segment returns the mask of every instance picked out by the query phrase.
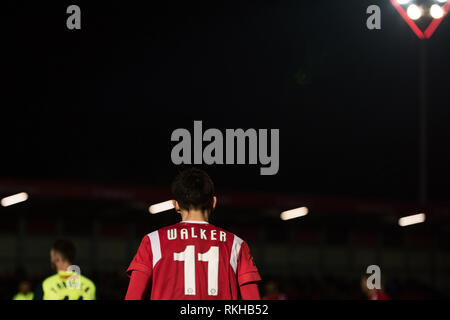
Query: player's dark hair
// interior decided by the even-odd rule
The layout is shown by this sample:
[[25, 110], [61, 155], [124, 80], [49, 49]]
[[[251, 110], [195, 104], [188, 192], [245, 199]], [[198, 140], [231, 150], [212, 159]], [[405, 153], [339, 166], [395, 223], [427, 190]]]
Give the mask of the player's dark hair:
[[52, 247], [52, 249], [60, 253], [63, 257], [65, 259], [70, 262], [73, 262], [75, 258], [76, 250], [76, 249], [74, 245], [70, 240], [63, 239], [59, 239], [57, 240], [56, 240]]
[[174, 198], [178, 203], [181, 209], [186, 210], [201, 210], [210, 212], [212, 208], [214, 193], [214, 185], [211, 179], [205, 171], [195, 168], [189, 168], [178, 174], [172, 184], [172, 191]]

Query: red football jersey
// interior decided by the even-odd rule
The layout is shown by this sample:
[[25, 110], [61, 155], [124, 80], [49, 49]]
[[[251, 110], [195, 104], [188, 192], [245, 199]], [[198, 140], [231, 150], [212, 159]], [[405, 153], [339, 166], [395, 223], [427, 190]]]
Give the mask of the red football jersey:
[[184, 221], [174, 225], [162, 228], [147, 235], [143, 238], [137, 253], [127, 270], [129, 276], [134, 269], [151, 274], [152, 281], [151, 300], [233, 300], [238, 299], [239, 286], [247, 283], [262, 280], [254, 263], [247, 244], [234, 234], [214, 226], [206, 222], [192, 221]]

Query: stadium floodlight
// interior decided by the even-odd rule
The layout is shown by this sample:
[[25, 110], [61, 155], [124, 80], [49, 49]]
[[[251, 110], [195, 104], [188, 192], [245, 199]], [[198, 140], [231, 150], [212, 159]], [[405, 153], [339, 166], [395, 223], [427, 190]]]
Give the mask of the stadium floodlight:
[[308, 213], [308, 208], [306, 207], [301, 207], [299, 208], [298, 208], [282, 212], [280, 215], [281, 220], [288, 220], [296, 218], [307, 215]]
[[149, 212], [152, 214], [154, 214], [169, 210], [173, 209], [174, 208], [172, 200], [168, 200], [168, 201], [163, 202], [152, 205], [149, 208]]
[[400, 5], [404, 5], [409, 3], [411, 0], [397, 0], [397, 1]]
[[407, 9], [407, 14], [409, 18], [413, 20], [417, 20], [421, 18], [422, 16], [422, 9], [418, 6], [415, 4], [411, 4]]
[[[405, 10], [404, 6], [399, 2], [403, 2], [405, 0], [390, 0], [391, 3], [419, 39], [423, 40], [430, 39], [445, 17], [450, 10], [450, 0], [435, 0], [435, 3], [430, 7], [426, 6], [424, 7], [417, 5], [414, 1], [410, 1]], [[432, 20], [429, 24], [424, 30], [419, 27], [415, 22], [424, 16], [424, 12], [427, 12], [426, 16], [432, 18]], [[436, 2], [441, 3], [441, 5], [437, 4]]]
[[444, 15], [444, 11], [442, 7], [436, 4], [435, 4], [431, 6], [430, 11], [430, 15], [435, 19], [441, 19]]
[[402, 227], [414, 224], [416, 224], [424, 222], [426, 217], [424, 213], [419, 213], [421, 214], [417, 214], [403, 217], [398, 220], [398, 224]]
[[22, 192], [20, 193], [6, 197], [1, 200], [1, 205], [4, 207], [10, 206], [18, 203], [26, 201], [28, 199], [28, 195], [26, 192]]

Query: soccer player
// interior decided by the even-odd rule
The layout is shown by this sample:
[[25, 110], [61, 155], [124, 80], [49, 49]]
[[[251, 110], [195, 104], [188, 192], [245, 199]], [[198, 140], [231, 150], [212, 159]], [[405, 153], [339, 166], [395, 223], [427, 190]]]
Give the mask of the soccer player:
[[15, 296], [14, 294], [13, 300], [33, 300], [34, 296], [34, 294], [31, 289], [31, 283], [27, 280], [21, 280], [18, 287], [19, 288], [18, 292]]
[[96, 288], [93, 282], [83, 275], [79, 275], [78, 282], [68, 282], [73, 280], [74, 272], [68, 270], [74, 260], [76, 251], [74, 244], [70, 241], [66, 240], [57, 240], [54, 244], [50, 251], [50, 258], [52, 269], [57, 272], [57, 273], [45, 279], [42, 283], [36, 290], [34, 300], [96, 300]]
[[192, 168], [181, 172], [172, 183], [173, 203], [176, 210], [181, 216], [181, 222], [152, 232], [144, 237], [135, 256], [127, 270], [130, 280], [125, 300], [144, 300], [146, 293], [150, 291], [150, 299], [155, 300], [236, 300], [240, 297], [246, 300], [260, 300], [257, 282], [261, 280], [260, 276], [251, 256], [248, 245], [236, 235], [208, 223], [211, 211], [215, 208], [217, 200], [214, 194], [214, 185], [209, 176], [202, 170]]

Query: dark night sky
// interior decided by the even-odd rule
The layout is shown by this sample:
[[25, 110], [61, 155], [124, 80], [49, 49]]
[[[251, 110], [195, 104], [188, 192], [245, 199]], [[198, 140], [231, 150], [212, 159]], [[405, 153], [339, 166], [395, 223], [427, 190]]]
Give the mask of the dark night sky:
[[[203, 128], [280, 128], [280, 170], [276, 176], [259, 176], [259, 166], [218, 166], [206, 167], [218, 186], [249, 190], [404, 199], [417, 199], [418, 165], [418, 127], [419, 41], [388, 1], [353, 1], [163, 1], [145, 5], [141, 2], [79, 1], [48, 4], [12, 1], [2, 9], [8, 16], [2, 20], [3, 84], [0, 131], [2, 137], [1, 178], [61, 179], [156, 185], [168, 185], [179, 168], [171, 163], [170, 152], [174, 144], [169, 140], [173, 130], [182, 127], [193, 131], [193, 120], [203, 120]], [[429, 196], [432, 201], [447, 201], [450, 184], [450, 153], [448, 149], [450, 133], [450, 94], [448, 89], [450, 21], [447, 17], [428, 44], [429, 80]], [[65, 25], [66, 7], [74, 3], [80, 5], [82, 12], [82, 31], [68, 31]], [[369, 31], [366, 27], [366, 7], [378, 3], [382, 10], [382, 31]]]

